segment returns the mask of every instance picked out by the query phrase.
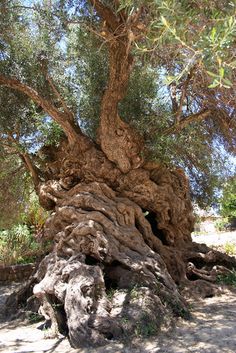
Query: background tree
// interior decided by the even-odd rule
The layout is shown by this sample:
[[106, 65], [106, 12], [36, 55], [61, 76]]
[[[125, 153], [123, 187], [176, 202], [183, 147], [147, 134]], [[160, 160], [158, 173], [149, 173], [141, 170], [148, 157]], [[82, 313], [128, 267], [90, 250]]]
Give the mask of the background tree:
[[220, 201], [221, 210], [221, 214], [225, 217], [230, 217], [228, 218], [236, 217], [236, 182], [235, 178], [231, 178], [225, 185], [223, 189], [223, 194]]
[[0, 181], [1, 185], [0, 208], [0, 227], [1, 229], [12, 226], [14, 224], [19, 220], [21, 212], [25, 210], [28, 198], [28, 194], [29, 178], [26, 174], [25, 170], [16, 156], [8, 156], [7, 158], [5, 154], [1, 156], [1, 162]]
[[[45, 224], [45, 237], [54, 241], [53, 252], [42, 261], [37, 274], [34, 292], [51, 318], [53, 327], [68, 333], [72, 345], [103, 344], [109, 339], [122, 336], [124, 328], [124, 317], [128, 317], [129, 325], [124, 329], [132, 335], [139, 325], [152, 321], [156, 331], [174, 315], [183, 315], [187, 313], [186, 305], [177, 285], [198, 291], [204, 284], [208, 294], [213, 294], [217, 272], [224, 266], [235, 267], [235, 260], [190, 241], [194, 221], [187, 179], [182, 169], [160, 163], [165, 158], [172, 160], [178, 155], [182, 164], [194, 171], [201, 167], [204, 173], [213, 162], [210, 156], [215, 145], [220, 144], [222, 150], [234, 151], [235, 143], [234, 51], [235, 7], [233, 3], [213, 1], [210, 8], [205, 2], [165, 1], [45, 1], [33, 2], [30, 6], [25, 1], [5, 1], [1, 5], [1, 44], [0, 77], [1, 94], [18, 101], [2, 110], [1, 140], [16, 152], [31, 176], [42, 207], [53, 212]], [[109, 301], [107, 294], [110, 289], [115, 289], [124, 299], [121, 313], [117, 314], [115, 297]], [[159, 162], [148, 161], [147, 155], [157, 154]], [[160, 88], [156, 82], [164, 79], [168, 82]], [[202, 141], [209, 156], [204, 158]], [[135, 299], [130, 292], [135, 286], [136, 292]], [[10, 106], [14, 107], [14, 114], [9, 114]], [[144, 296], [147, 301], [140, 307], [141, 301]], [[175, 151], [169, 156], [170, 145]], [[219, 269], [213, 267], [219, 263], [223, 266]], [[160, 94], [168, 96], [165, 102]], [[167, 146], [167, 154], [162, 153]]]

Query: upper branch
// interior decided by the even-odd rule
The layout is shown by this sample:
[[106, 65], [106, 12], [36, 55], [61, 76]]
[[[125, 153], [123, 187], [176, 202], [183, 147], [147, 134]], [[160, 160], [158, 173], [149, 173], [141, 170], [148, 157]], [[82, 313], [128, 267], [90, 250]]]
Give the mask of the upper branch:
[[37, 104], [41, 106], [45, 112], [55, 120], [62, 128], [68, 138], [69, 142], [73, 142], [77, 139], [78, 135], [82, 133], [79, 127], [75, 123], [73, 114], [69, 111], [62, 111], [57, 108], [52, 102], [45, 98], [40, 95], [36, 90], [14, 78], [10, 78], [0, 74], [0, 85], [17, 90], [25, 94], [30, 98]]
[[184, 83], [183, 83], [181, 95], [179, 104], [178, 109], [177, 109], [175, 118], [177, 123], [180, 121], [183, 105], [187, 95], [187, 90], [190, 82], [193, 76], [194, 70], [195, 70], [195, 66], [193, 66], [190, 71]]
[[168, 135], [177, 133], [182, 130], [191, 123], [197, 121], [199, 122], [200, 121], [210, 116], [211, 112], [210, 110], [206, 109], [203, 110], [197, 113], [191, 115], [182, 120], [177, 124], [175, 124], [169, 128], [168, 128], [162, 132], [162, 135]]
[[109, 74], [105, 92], [102, 99], [100, 114], [100, 121], [98, 133], [98, 140], [103, 151], [109, 160], [115, 163], [122, 172], [126, 173], [132, 169], [138, 168], [142, 163], [142, 159], [141, 155], [142, 145], [140, 137], [132, 128], [119, 117], [118, 107], [119, 103], [125, 96], [127, 89], [131, 71], [133, 67], [133, 57], [131, 51], [136, 38], [140, 38], [140, 34], [144, 34], [142, 26], [136, 26], [142, 14], [142, 10], [137, 9], [134, 14], [127, 16], [123, 12], [116, 13], [115, 8], [119, 8], [119, 1], [115, 0], [111, 2], [114, 5], [114, 10], [108, 6], [104, 5], [100, 0], [90, 0], [90, 1], [101, 20], [101, 28], [105, 35], [104, 39], [108, 48], [109, 64]]
[[182, 108], [187, 97], [187, 90], [191, 80], [193, 76], [194, 71], [196, 67], [196, 66], [197, 65], [193, 66], [188, 74], [186, 79], [183, 83], [181, 89], [181, 94], [180, 99], [178, 104], [177, 97], [177, 87], [176, 83], [173, 83], [170, 87], [170, 91], [172, 103], [172, 109], [174, 116], [176, 125], [177, 124], [181, 121]]
[[90, 0], [90, 2], [97, 12], [100, 17], [105, 21], [106, 21], [106, 25], [113, 31], [117, 31], [116, 30], [120, 24], [119, 18], [118, 18], [110, 8], [102, 4], [101, 1], [97, 0]]
[[30, 154], [24, 153], [20, 153], [19, 155], [25, 166], [28, 171], [29, 171], [35, 186], [36, 189], [36, 191], [41, 181], [40, 176], [40, 170], [34, 164], [29, 155]]

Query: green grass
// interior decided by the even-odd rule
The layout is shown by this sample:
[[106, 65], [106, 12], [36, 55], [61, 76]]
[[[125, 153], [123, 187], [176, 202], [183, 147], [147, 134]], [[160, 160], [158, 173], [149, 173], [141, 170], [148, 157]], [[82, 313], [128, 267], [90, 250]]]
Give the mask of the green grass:
[[236, 287], [236, 269], [233, 269], [232, 271], [226, 274], [222, 275], [218, 275], [217, 278], [217, 282], [220, 283], [233, 286]]
[[156, 334], [158, 329], [157, 324], [154, 322], [150, 321], [150, 317], [147, 313], [143, 313], [142, 317], [140, 319], [137, 323], [135, 329], [135, 335], [138, 337], [142, 337], [146, 338], [152, 336]]

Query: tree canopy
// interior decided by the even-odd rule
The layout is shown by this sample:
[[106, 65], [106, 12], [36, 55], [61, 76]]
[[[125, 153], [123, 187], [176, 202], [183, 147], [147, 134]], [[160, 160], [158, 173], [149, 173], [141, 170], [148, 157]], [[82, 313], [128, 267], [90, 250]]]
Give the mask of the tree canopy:
[[235, 217], [236, 217], [236, 181], [235, 177], [233, 177], [225, 183], [223, 190], [223, 193], [220, 201], [221, 209], [220, 207], [221, 214], [225, 217], [230, 217], [228, 218]]
[[67, 118], [95, 139], [99, 120], [101, 100], [108, 83], [109, 43], [113, 42], [108, 28], [114, 28], [117, 17], [121, 24], [117, 28], [117, 38], [127, 37], [128, 48], [135, 59], [132, 63], [132, 71], [126, 95], [119, 103], [119, 114], [123, 119], [137, 130], [145, 143], [143, 152], [147, 158], [182, 167], [189, 175], [192, 185], [193, 195], [206, 203], [211, 200], [215, 189], [231, 171], [232, 167], [227, 162], [227, 153], [235, 153], [235, 66], [235, 41], [236, 23], [234, 2], [224, 1], [134, 1], [50, 1], [2, 0], [0, 7], [0, 53], [1, 147], [6, 155], [18, 153], [20, 162], [26, 165], [37, 184], [38, 171], [45, 158], [38, 152], [43, 145], [57, 142], [67, 128], [65, 122]]

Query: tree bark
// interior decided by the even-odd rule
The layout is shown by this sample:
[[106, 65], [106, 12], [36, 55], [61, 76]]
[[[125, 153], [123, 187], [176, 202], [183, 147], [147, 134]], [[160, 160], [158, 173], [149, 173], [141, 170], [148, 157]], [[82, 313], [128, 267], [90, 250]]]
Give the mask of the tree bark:
[[[61, 333], [68, 334], [72, 347], [80, 347], [88, 345], [103, 345], [110, 339], [120, 339], [131, 338], [137, 334], [143, 336], [157, 333], [164, 327], [170, 327], [171, 320], [178, 316], [189, 317], [188, 309], [180, 288], [184, 288], [185, 296], [189, 293], [197, 294], [204, 297], [216, 293], [214, 282], [218, 274], [236, 266], [234, 259], [201, 245], [192, 243], [191, 236], [194, 220], [189, 191], [188, 180], [181, 169], [169, 169], [164, 166], [149, 162], [128, 171], [122, 171], [119, 165], [110, 160], [99, 147], [90, 140], [87, 149], [80, 148], [80, 139], [72, 148], [67, 139], [63, 139], [59, 147], [52, 147], [42, 150], [50, 157], [44, 165], [43, 175], [47, 176], [46, 181], [40, 181], [37, 190], [41, 204], [52, 212], [45, 225], [44, 237], [53, 241], [53, 251], [42, 261], [34, 278], [37, 283], [34, 288], [34, 294], [41, 303], [40, 313], [51, 319], [53, 334]], [[15, 295], [15, 301], [20, 297]]]
[[102, 100], [100, 116], [100, 123], [97, 138], [102, 150], [110, 161], [114, 162], [123, 173], [127, 173], [132, 169], [138, 168], [143, 162], [140, 153], [143, 147], [142, 139], [133, 129], [120, 118], [118, 110], [118, 104], [125, 96], [134, 59], [131, 53], [132, 46], [136, 37], [137, 23], [141, 15], [141, 11], [129, 19], [128, 25], [124, 16], [119, 13], [116, 14], [110, 9], [104, 5], [98, 0], [91, 0], [92, 4], [101, 18], [105, 21], [105, 25], [103, 29], [108, 48], [109, 58], [109, 76], [106, 89]]
[[91, 147], [77, 158], [77, 151], [65, 146], [62, 142], [63, 148], [55, 150], [54, 157], [47, 165], [48, 169], [55, 172], [47, 182], [41, 184], [39, 194], [42, 204], [50, 206], [53, 212], [45, 225], [44, 236], [55, 244], [52, 253], [45, 258], [40, 265], [36, 277], [38, 283], [34, 288], [34, 295], [41, 301], [42, 311], [46, 318], [51, 317], [54, 332], [67, 332], [72, 346], [103, 345], [110, 339], [123, 339], [137, 335], [156, 334], [164, 327], [170, 327], [170, 321], [177, 316], [188, 317], [188, 308], [179, 288], [184, 287], [185, 294], [191, 292], [203, 297], [216, 293], [215, 281], [218, 274], [234, 267], [236, 263], [234, 259], [203, 246], [192, 243], [191, 236], [194, 221], [189, 193], [188, 180], [180, 169], [172, 170], [150, 162], [125, 174], [106, 157], [100, 149], [91, 143]]

